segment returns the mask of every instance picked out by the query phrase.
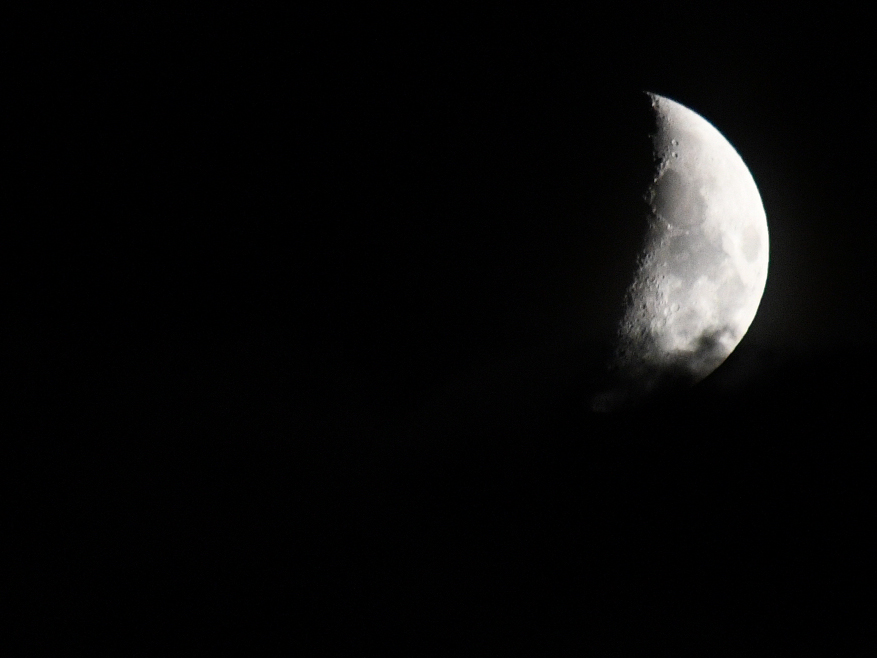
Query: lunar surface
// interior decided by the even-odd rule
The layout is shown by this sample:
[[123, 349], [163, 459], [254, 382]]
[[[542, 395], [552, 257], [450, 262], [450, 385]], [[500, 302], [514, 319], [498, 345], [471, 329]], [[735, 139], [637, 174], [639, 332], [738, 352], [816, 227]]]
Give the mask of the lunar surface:
[[736, 347], [755, 317], [766, 282], [769, 248], [766, 216], [756, 184], [741, 157], [717, 129], [693, 111], [669, 99], [649, 93], [658, 128], [652, 137], [656, 173], [647, 193], [648, 217], [645, 239], [626, 298], [610, 369], [613, 384], [592, 400], [594, 410], [605, 411], [619, 408], [658, 392], [697, 383], [716, 369]]

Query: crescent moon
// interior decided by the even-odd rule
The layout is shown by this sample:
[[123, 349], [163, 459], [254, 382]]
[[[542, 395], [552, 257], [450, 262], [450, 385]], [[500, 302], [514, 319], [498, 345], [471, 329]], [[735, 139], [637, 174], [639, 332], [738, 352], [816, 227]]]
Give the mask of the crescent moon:
[[615, 353], [609, 364], [614, 386], [593, 399], [594, 410], [612, 410], [663, 391], [697, 383], [716, 369], [737, 346], [755, 317], [765, 287], [769, 256], [769, 238], [765, 211], [755, 181], [739, 154], [718, 130], [698, 114], [673, 100], [649, 93], [657, 125], [652, 141], [656, 173], [646, 195], [649, 206], [645, 243], [639, 255], [633, 280], [627, 291], [623, 315], [617, 332]]

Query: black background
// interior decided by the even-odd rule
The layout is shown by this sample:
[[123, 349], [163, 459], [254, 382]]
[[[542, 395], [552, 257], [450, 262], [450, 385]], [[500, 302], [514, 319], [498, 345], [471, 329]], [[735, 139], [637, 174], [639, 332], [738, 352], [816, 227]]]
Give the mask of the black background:
[[[412, 655], [578, 654], [653, 655], [661, 649], [730, 656], [788, 649], [797, 655], [849, 655], [875, 645], [872, 567], [871, 329], [873, 317], [873, 126], [867, 21], [838, 13], [707, 12], [679, 18], [672, 12], [473, 13], [419, 8], [405, 12], [329, 9], [314, 13], [107, 8], [27, 17], [30, 47], [13, 57], [9, 243], [6, 345], [12, 477], [10, 491], [17, 627], [32, 654], [54, 647], [110, 647], [122, 655], [187, 654], [213, 644], [224, 648], [366, 652], [379, 645]], [[649, 146], [642, 91], [676, 99], [714, 123], [742, 155], [760, 188], [771, 233], [771, 266], [759, 314], [739, 347], [716, 373], [688, 393], [618, 415], [591, 415], [585, 393], [629, 274]]]

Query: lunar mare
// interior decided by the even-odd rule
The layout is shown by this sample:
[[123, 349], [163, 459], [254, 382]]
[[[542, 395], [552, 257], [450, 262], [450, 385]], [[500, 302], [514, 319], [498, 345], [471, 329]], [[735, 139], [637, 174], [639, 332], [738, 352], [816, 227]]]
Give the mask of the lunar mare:
[[756, 314], [766, 282], [769, 250], [766, 216], [756, 184], [741, 157], [717, 129], [693, 111], [669, 99], [649, 93], [657, 121], [657, 131], [652, 137], [656, 173], [647, 193], [649, 208], [646, 236], [632, 283], [627, 290], [624, 314], [618, 330], [617, 347], [610, 367], [616, 379], [615, 388], [595, 398], [594, 409], [609, 409], [668, 385], [693, 384], [707, 376], [725, 360], [744, 336]]

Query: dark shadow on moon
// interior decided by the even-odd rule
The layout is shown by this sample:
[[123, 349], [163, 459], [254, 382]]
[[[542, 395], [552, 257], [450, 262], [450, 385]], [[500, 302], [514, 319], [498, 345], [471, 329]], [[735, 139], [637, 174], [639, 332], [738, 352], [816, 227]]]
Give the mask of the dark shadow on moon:
[[727, 356], [722, 338], [732, 333], [731, 327], [726, 326], [704, 333], [697, 339], [693, 350], [680, 351], [670, 354], [660, 354], [654, 349], [655, 359], [641, 360], [633, 366], [626, 362], [629, 357], [621, 348], [609, 361], [605, 378], [594, 389], [589, 398], [591, 410], [597, 413], [619, 411], [639, 405], [648, 397], [657, 402], [667, 399], [695, 385], [704, 377], [703, 373], [711, 372], [721, 364]]

